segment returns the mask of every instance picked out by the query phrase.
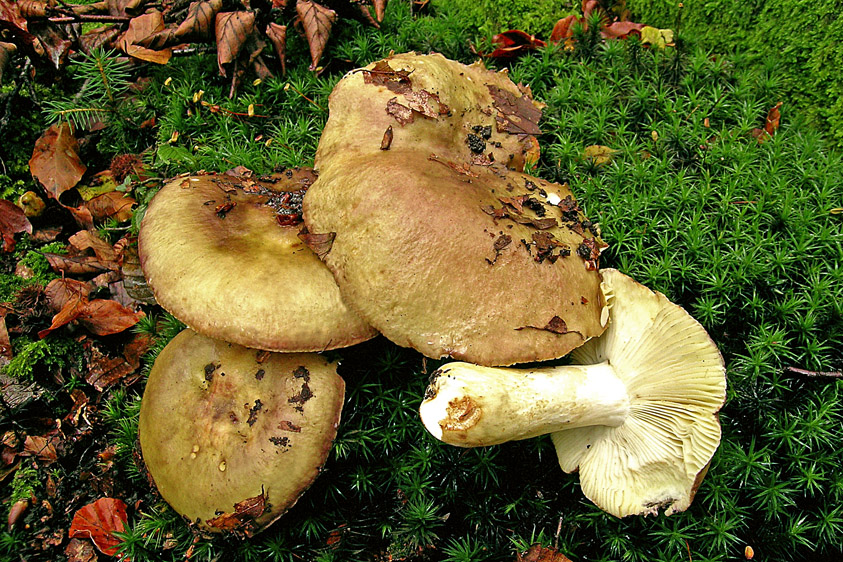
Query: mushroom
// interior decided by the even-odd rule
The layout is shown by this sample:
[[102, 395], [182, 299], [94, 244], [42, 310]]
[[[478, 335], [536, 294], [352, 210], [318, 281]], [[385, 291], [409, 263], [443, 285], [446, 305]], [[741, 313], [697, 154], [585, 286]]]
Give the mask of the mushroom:
[[572, 352], [573, 365], [524, 369], [486, 368], [464, 363], [448, 363], [434, 373], [419, 412], [425, 428], [435, 437], [450, 444], [465, 447], [485, 446], [551, 433], [562, 470], [571, 473], [579, 468], [582, 492], [600, 508], [616, 516], [657, 513], [661, 507], [669, 514], [687, 509], [721, 438], [717, 413], [725, 400], [725, 367], [719, 351], [700, 324], [682, 308], [614, 269], [603, 269], [603, 277], [610, 310], [609, 324], [604, 334]]
[[333, 366], [315, 353], [277, 353], [261, 352], [202, 336], [188, 329], [181, 332], [160, 352], [149, 375], [140, 410], [139, 440], [149, 474], [164, 499], [177, 511], [206, 532], [236, 531], [250, 536], [269, 525], [291, 507], [316, 478], [326, 460], [337, 430], [344, 396], [344, 383]]
[[525, 88], [516, 87], [505, 74], [488, 71], [478, 64], [466, 66], [437, 55], [422, 56], [411, 53], [391, 57], [345, 75], [330, 96], [330, 118], [321, 137], [315, 163], [320, 175], [305, 195], [303, 207], [307, 241], [334, 274], [344, 301], [391, 341], [435, 358], [446, 356], [486, 365], [505, 365], [560, 357], [602, 332], [607, 318], [596, 264], [603, 244], [596, 225], [586, 219], [567, 186], [546, 182], [519, 171], [534, 150], [540, 107]]
[[372, 338], [377, 332], [345, 305], [330, 271], [297, 236], [301, 226], [301, 198], [316, 176], [308, 169], [295, 169], [261, 179], [213, 174], [180, 177], [164, 186], [149, 204], [139, 232], [139, 255], [143, 271], [158, 303], [194, 330], [208, 336], [259, 349], [291, 352], [318, 351], [348, 346]]

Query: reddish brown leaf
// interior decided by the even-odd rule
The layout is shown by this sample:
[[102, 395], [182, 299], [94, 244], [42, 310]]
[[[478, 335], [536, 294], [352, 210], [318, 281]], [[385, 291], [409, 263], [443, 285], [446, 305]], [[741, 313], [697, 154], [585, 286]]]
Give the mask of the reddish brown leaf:
[[23, 232], [32, 233], [32, 225], [21, 208], [7, 200], [0, 200], [0, 234], [3, 240], [2, 251], [7, 253], [14, 251], [16, 242], [13, 235]]
[[60, 68], [64, 63], [67, 56], [72, 46], [72, 42], [60, 28], [43, 21], [37, 22], [34, 21], [29, 24], [29, 29], [32, 34], [37, 37], [40, 45], [43, 48], [56, 69]]
[[106, 3], [109, 15], [113, 16], [122, 17], [137, 15], [139, 11], [139, 7], [144, 3], [144, 0], [106, 0]]
[[94, 220], [101, 221], [109, 218], [113, 218], [119, 222], [124, 222], [131, 219], [134, 205], [136, 205], [136, 201], [132, 198], [118, 191], [112, 191], [96, 197], [86, 202], [84, 206], [89, 210]]
[[510, 30], [493, 36], [492, 41], [496, 48], [488, 57], [507, 59], [516, 57], [523, 53], [545, 47], [547, 43], [538, 39], [534, 36], [520, 30]]
[[58, 313], [54, 315], [51, 325], [47, 328], [38, 332], [39, 338], [44, 338], [54, 331], [66, 325], [79, 317], [87, 305], [89, 301], [81, 299], [69, 299]]
[[160, 11], [155, 10], [134, 18], [130, 21], [129, 26], [120, 41], [120, 47], [126, 54], [138, 59], [159, 64], [166, 64], [172, 56], [172, 50], [168, 48], [160, 50], [154, 50], [143, 47], [139, 43], [154, 34], [165, 29], [163, 17]]
[[7, 328], [4, 316], [0, 316], [0, 357], [10, 360], [13, 358], [13, 350]]
[[53, 440], [43, 436], [27, 436], [24, 445], [22, 456], [32, 456], [46, 463], [51, 463], [56, 461], [58, 456]]
[[76, 139], [67, 123], [59, 123], [48, 128], [36, 142], [29, 164], [31, 173], [47, 191], [50, 196], [59, 201], [62, 194], [76, 186], [87, 168], [82, 162], [78, 154], [78, 144]]
[[27, 22], [24, 16], [20, 12], [23, 2], [15, 2], [8, 0], [0, 0], [0, 19], [10, 23], [23, 30], [27, 30]]
[[204, 1], [191, 3], [185, 18], [177, 27], [171, 27], [155, 33], [137, 43], [141, 46], [152, 49], [157, 50], [185, 42], [198, 42], [207, 40], [212, 37], [216, 15], [222, 7], [222, 0], [206, 0]]
[[312, 61], [309, 69], [313, 70], [317, 67], [330, 35], [331, 28], [337, 17], [336, 12], [317, 3], [306, 0], [299, 0], [296, 5], [296, 10], [305, 32], [309, 47]]
[[[68, 238], [68, 243], [75, 249], [81, 253], [89, 249], [93, 251], [97, 258], [105, 266], [111, 268], [113, 262], [117, 262], [118, 256], [114, 249], [111, 245], [100, 238], [94, 231], [86, 230], [82, 230]], [[116, 263], [113, 266], [116, 270]]]
[[388, 0], [373, 0], [373, 4], [375, 9], [375, 15], [377, 22], [382, 23], [385, 12], [386, 7]]
[[133, 312], [115, 301], [102, 299], [97, 299], [87, 303], [78, 316], [79, 322], [87, 328], [93, 334], [102, 336], [121, 332], [135, 325], [139, 320], [146, 315], [142, 312]]
[[122, 34], [122, 30], [118, 25], [113, 25], [93, 30], [83, 34], [79, 39], [81, 50], [86, 53], [90, 53], [94, 49], [102, 47], [116, 48], [116, 44], [112, 43]]
[[81, 508], [74, 514], [69, 533], [70, 538], [90, 538], [98, 549], [109, 556], [115, 556], [118, 552], [118, 545], [122, 542], [112, 533], [124, 531], [127, 521], [126, 505], [121, 499], [107, 498], [102, 498]]
[[262, 493], [257, 496], [249, 498], [235, 504], [233, 513], [224, 513], [214, 518], [207, 521], [209, 527], [226, 530], [242, 530], [247, 536], [251, 536], [253, 520], [263, 514], [266, 508], [266, 496]]
[[539, 544], [535, 544], [530, 547], [528, 551], [517, 554], [515, 562], [571, 562], [571, 560], [554, 548], [544, 547]]
[[222, 76], [227, 76], [225, 65], [232, 63], [236, 60], [247, 40], [254, 30], [255, 12], [239, 11], [233, 12], [218, 13], [215, 22], [215, 34], [217, 43], [218, 65], [219, 71]]
[[272, 43], [275, 49], [281, 65], [282, 74], [286, 75], [286, 36], [287, 26], [274, 23], [270, 23], [266, 29], [266, 34]]
[[626, 21], [614, 22], [604, 27], [601, 31], [601, 36], [605, 38], [609, 38], [624, 39], [628, 37], [632, 34], [640, 36], [641, 29], [646, 26], [643, 24]]
[[88, 542], [73, 538], [69, 542], [64, 552], [67, 557], [68, 562], [96, 562], [97, 556], [92, 544]]
[[92, 289], [89, 284], [81, 281], [67, 278], [53, 279], [47, 286], [44, 292], [46, 297], [47, 303], [51, 310], [55, 313], [60, 311], [66, 306], [68, 302], [75, 301], [79, 302], [86, 301]]
[[513, 134], [537, 135], [541, 134], [538, 124], [542, 114], [542, 110], [536, 106], [530, 97], [526, 95], [516, 96], [508, 91], [493, 85], [487, 85], [494, 102], [494, 106], [497, 111], [496, 119], [498, 131], [503, 131]]
[[30, 498], [23, 498], [23, 499], [16, 501], [9, 509], [7, 521], [7, 531], [11, 532], [19, 519], [21, 518], [30, 505]]
[[323, 259], [330, 251], [336, 235], [334, 232], [320, 234], [318, 233], [309, 233], [306, 227], [297, 236], [321, 259]]
[[765, 130], [768, 135], [772, 136], [777, 130], [779, 128], [781, 116], [780, 113], [780, 108], [784, 102], [778, 102], [768, 113], [766, 120], [765, 126]]
[[577, 16], [572, 14], [557, 21], [553, 29], [549, 40], [552, 43], [557, 43], [573, 36], [573, 25], [580, 21]]
[[51, 267], [56, 272], [74, 275], [96, 273], [101, 273], [109, 270], [109, 267], [101, 262], [95, 256], [71, 256], [48, 253], [42, 254], [47, 260]]

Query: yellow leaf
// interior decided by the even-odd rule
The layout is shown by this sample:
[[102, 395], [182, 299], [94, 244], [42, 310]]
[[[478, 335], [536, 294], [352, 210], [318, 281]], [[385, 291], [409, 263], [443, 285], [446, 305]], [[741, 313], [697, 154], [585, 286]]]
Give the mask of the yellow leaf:
[[673, 44], [674, 32], [670, 29], [660, 29], [650, 26], [646, 26], [641, 29], [641, 42], [663, 50], [667, 46]]
[[592, 145], [584, 148], [584, 158], [593, 161], [594, 164], [599, 166], [609, 163], [612, 159], [613, 155], [619, 152], [606, 146], [598, 145]]

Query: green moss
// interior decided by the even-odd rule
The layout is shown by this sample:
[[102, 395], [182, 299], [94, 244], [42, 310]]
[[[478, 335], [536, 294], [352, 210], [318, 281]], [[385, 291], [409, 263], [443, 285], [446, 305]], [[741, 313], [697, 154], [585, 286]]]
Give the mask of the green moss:
[[[749, 2], [734, 0], [720, 0], [713, 2], [685, 2], [681, 12], [681, 28], [685, 35], [704, 48], [717, 52], [739, 52], [748, 55], [756, 68], [774, 68], [785, 86], [782, 92], [783, 112], [799, 110], [839, 145], [843, 145], [843, 75], [839, 71], [843, 62], [843, 50], [839, 38], [843, 32], [843, 20], [840, 3], [810, 2], [799, 0], [756, 0]], [[675, 27], [680, 17], [679, 2], [671, 0], [629, 0], [627, 4], [635, 20], [661, 27]]]
[[433, 0], [434, 9], [458, 10], [464, 20], [484, 36], [489, 37], [510, 29], [519, 29], [544, 39], [548, 38], [556, 22], [560, 19], [574, 12], [573, 3], [550, 0]]
[[34, 340], [24, 336], [13, 339], [14, 358], [2, 369], [5, 375], [21, 380], [31, 380], [40, 372], [45, 374], [54, 368], [63, 369], [73, 366], [78, 370], [82, 370], [82, 348], [79, 343], [69, 338], [53, 335], [48, 338]]
[[28, 499], [35, 496], [36, 491], [40, 485], [40, 480], [37, 468], [32, 462], [26, 462], [21, 465], [14, 474], [11, 485], [11, 493], [9, 501], [9, 508], [19, 500]]

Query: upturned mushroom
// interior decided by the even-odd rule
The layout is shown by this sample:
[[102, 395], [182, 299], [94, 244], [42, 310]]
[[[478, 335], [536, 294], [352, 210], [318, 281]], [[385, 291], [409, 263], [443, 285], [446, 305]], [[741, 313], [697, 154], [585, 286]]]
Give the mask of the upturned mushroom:
[[161, 352], [151, 370], [142, 401], [139, 424], [139, 440], [149, 474], [164, 499], [179, 513], [207, 532], [228, 531], [251, 535], [265, 528], [291, 507], [317, 477], [329, 453], [339, 423], [344, 395], [344, 383], [332, 365], [315, 353], [277, 353], [261, 352], [202, 336], [188, 329], [176, 336]]
[[435, 358], [446, 356], [486, 365], [502, 365], [557, 358], [603, 332], [606, 315], [597, 264], [603, 247], [596, 225], [587, 220], [567, 186], [547, 182], [521, 172], [525, 161], [535, 154], [541, 105], [533, 100], [527, 88], [515, 86], [505, 73], [491, 72], [479, 64], [466, 66], [437, 55], [395, 55], [345, 75], [331, 94], [329, 119], [319, 143], [315, 165], [320, 175], [304, 197], [303, 215], [308, 232], [303, 237], [333, 272], [345, 302], [391, 341]]
[[725, 400], [725, 367], [720, 353], [701, 325], [680, 307], [615, 270], [602, 270], [610, 311], [606, 332], [572, 352], [573, 365], [527, 369], [486, 368], [466, 363], [448, 363], [434, 373], [419, 411], [429, 433], [448, 444], [464, 447], [486, 446], [550, 433], [563, 471], [572, 472], [579, 469], [582, 492], [602, 509], [616, 516], [657, 513], [661, 507], [669, 514], [687, 509], [721, 438], [717, 413]]
[[264, 178], [209, 174], [180, 177], [164, 186], [149, 204], [139, 232], [139, 253], [142, 269], [158, 303], [191, 328], [205, 335], [257, 349], [291, 352], [320, 351], [348, 346], [374, 337], [377, 332], [346, 306], [330, 271], [297, 236], [301, 226], [301, 199], [315, 177], [311, 169], [295, 169]]

